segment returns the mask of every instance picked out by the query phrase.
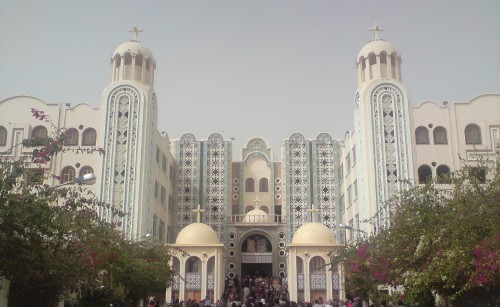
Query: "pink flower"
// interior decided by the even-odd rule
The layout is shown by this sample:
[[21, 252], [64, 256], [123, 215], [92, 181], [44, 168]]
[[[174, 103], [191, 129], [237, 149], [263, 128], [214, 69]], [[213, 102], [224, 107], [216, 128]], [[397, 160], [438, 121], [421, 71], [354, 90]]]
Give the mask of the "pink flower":
[[42, 111], [32, 108], [31, 107], [32, 116], [39, 120], [44, 120], [48, 118], [48, 115], [47, 115]]

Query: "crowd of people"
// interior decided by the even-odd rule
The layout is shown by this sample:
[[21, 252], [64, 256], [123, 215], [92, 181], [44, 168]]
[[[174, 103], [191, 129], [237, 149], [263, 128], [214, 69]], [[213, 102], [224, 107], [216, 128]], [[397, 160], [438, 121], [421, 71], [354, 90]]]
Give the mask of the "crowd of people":
[[[179, 302], [177, 299], [172, 305], [172, 307], [359, 307], [363, 306], [362, 300], [358, 298], [344, 300], [334, 299], [329, 299], [324, 301], [321, 297], [314, 300], [314, 303], [298, 301], [299, 302], [290, 301], [287, 279], [286, 277], [267, 277], [261, 274], [257, 274], [253, 276], [247, 275], [240, 280], [237, 274], [234, 278], [226, 277], [224, 283], [224, 293], [220, 299], [214, 302], [208, 296], [199, 302], [191, 299]], [[380, 306], [387, 306], [384, 300]], [[397, 306], [403, 306], [402, 302]], [[370, 307], [376, 305], [370, 304]]]
[[229, 306], [231, 306], [233, 302], [240, 302], [241, 304], [245, 304], [249, 303], [255, 305], [261, 302], [265, 307], [266, 303], [271, 303], [276, 300], [281, 301], [289, 301], [289, 295], [287, 287], [287, 281], [286, 277], [267, 277], [261, 274], [257, 274], [253, 276], [247, 275], [241, 280], [239, 279], [237, 274], [234, 278], [225, 277], [224, 292], [220, 302], [225, 303]]

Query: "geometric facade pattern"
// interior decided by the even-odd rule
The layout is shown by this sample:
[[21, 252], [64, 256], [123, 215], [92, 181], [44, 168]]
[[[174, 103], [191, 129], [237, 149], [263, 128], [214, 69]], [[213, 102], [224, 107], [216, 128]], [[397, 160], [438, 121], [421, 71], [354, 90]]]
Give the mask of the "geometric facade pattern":
[[326, 290], [326, 274], [324, 273], [313, 273], [311, 274], [310, 275], [310, 286], [311, 290]]
[[208, 290], [212, 290], [214, 289], [214, 285], [215, 281], [214, 282], [215, 276], [212, 272], [211, 274], [208, 274], [207, 279], [207, 288]]
[[241, 263], [272, 263], [273, 261], [273, 254], [271, 253], [242, 253], [241, 259]]
[[287, 152], [287, 194], [288, 216], [289, 238], [291, 238], [293, 233], [295, 233], [297, 229], [308, 221], [308, 217], [309, 187], [309, 176], [308, 157], [309, 148], [308, 143], [302, 134], [296, 133], [291, 135], [288, 141], [286, 150]]
[[[129, 163], [126, 161], [136, 161], [137, 143], [137, 137], [139, 126], [139, 120], [142, 116], [140, 112], [139, 96], [137, 91], [133, 88], [128, 86], [120, 86], [113, 90], [108, 99], [107, 118], [105, 131], [108, 136], [105, 146], [106, 155], [104, 165], [104, 186], [102, 199], [107, 203], [111, 204], [111, 208], [106, 212], [102, 212], [103, 216], [114, 223], [121, 224], [123, 233], [133, 234], [135, 231], [131, 229], [132, 223], [132, 219], [137, 213], [137, 208], [133, 205], [127, 208], [127, 204], [134, 204], [134, 201], [124, 201], [127, 199], [135, 199], [136, 171], [136, 163]], [[113, 213], [119, 210], [127, 214], [126, 217], [122, 218]]]
[[340, 274], [332, 274], [332, 280], [333, 290], [340, 290], [339, 275]]
[[408, 123], [406, 105], [401, 90], [393, 85], [387, 84], [383, 84], [374, 89], [371, 99], [372, 101], [372, 119], [374, 135], [373, 134], [375, 153], [376, 189], [377, 204], [380, 204], [378, 215], [381, 226], [388, 226], [387, 223], [390, 214], [385, 203], [388, 199], [398, 191], [403, 188], [403, 184], [410, 179], [409, 150], [411, 150], [411, 144], [407, 138], [406, 128]]
[[176, 204], [177, 216], [176, 234], [186, 226], [197, 221], [197, 216], [193, 211], [199, 203], [200, 193], [200, 158], [201, 146], [193, 134], [188, 133], [183, 135], [177, 144], [178, 148], [177, 153], [177, 176], [176, 180], [177, 186]]
[[314, 195], [314, 203], [319, 211], [319, 218], [318, 222], [322, 223], [331, 229], [335, 229], [336, 206], [335, 196], [336, 198], [335, 185], [336, 171], [335, 166], [337, 159], [334, 149], [333, 141], [330, 135], [322, 132], [313, 143], [314, 169], [313, 173]]
[[186, 273], [185, 278], [185, 289], [188, 290], [201, 290], [201, 282], [202, 274], [200, 273], [193, 272], [191, 273]]
[[297, 286], [298, 284], [297, 289], [300, 290], [304, 290], [304, 286], [305, 282], [304, 278], [304, 274], [298, 274], [297, 277]]
[[205, 144], [206, 148], [206, 154], [204, 168], [206, 171], [204, 181], [204, 193], [205, 213], [207, 224], [211, 226], [216, 232], [221, 241], [224, 239], [226, 231], [226, 224], [225, 222], [227, 211], [226, 205], [227, 201], [228, 172], [228, 152], [225, 147], [225, 143], [223, 138], [220, 134], [214, 133], [208, 139]]

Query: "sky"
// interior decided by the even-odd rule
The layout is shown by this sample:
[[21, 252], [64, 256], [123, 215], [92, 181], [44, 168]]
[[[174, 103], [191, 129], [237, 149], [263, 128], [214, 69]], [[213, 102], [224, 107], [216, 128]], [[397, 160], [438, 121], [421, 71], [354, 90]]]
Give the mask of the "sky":
[[201, 140], [216, 132], [221, 133], [226, 139], [233, 138], [236, 152], [253, 136], [261, 136], [268, 140], [278, 156], [281, 141], [298, 131], [308, 138], [314, 138], [325, 131], [340, 140], [347, 130], [353, 130], [353, 102], [357, 86], [355, 59], [360, 49], [374, 37], [368, 30], [376, 21], [384, 30], [379, 36], [392, 43], [402, 55], [402, 79], [410, 93], [411, 104], [415, 106], [425, 101], [467, 102], [478, 95], [500, 91], [500, 0], [343, 1], [306, 0], [198, 1], [134, 1], [0, 0], [0, 100], [19, 95], [34, 96], [48, 103], [87, 103], [99, 108], [103, 89], [110, 83], [111, 74], [110, 57], [120, 44], [133, 38], [128, 31], [135, 24], [145, 32], [139, 34], [139, 40], [153, 51], [157, 64], [154, 85], [159, 105], [159, 131], [166, 131], [171, 139], [178, 139], [185, 133], [193, 133]]

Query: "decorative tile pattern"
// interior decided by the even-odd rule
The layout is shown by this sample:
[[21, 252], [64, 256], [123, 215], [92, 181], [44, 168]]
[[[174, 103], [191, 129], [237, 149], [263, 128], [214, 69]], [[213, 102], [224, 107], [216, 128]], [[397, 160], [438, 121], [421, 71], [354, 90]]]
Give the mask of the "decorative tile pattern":
[[225, 236], [226, 230], [225, 216], [227, 211], [226, 205], [227, 199], [226, 198], [227, 193], [226, 188], [228, 175], [225, 163], [228, 154], [225, 148], [223, 137], [219, 134], [216, 133], [209, 136], [206, 145], [206, 170], [205, 177], [206, 179], [204, 188], [205, 215], [207, 223], [216, 231], [220, 240], [223, 241]]
[[393, 195], [403, 187], [405, 180], [409, 179], [411, 171], [408, 164], [409, 158], [409, 151], [412, 148], [407, 135], [408, 117], [408, 111], [401, 90], [393, 85], [387, 84], [382, 84], [374, 90], [372, 95], [374, 140], [376, 151], [375, 163], [377, 203], [382, 206], [379, 211], [379, 219], [382, 227], [387, 226], [388, 220], [390, 213], [384, 203]]
[[311, 290], [326, 290], [326, 274], [324, 273], [313, 273], [315, 274], [310, 274], [310, 284]]
[[272, 253], [242, 253], [241, 259], [241, 263], [272, 263]]
[[298, 290], [304, 290], [305, 281], [304, 278], [304, 274], [298, 274], [297, 277], [297, 286]]
[[201, 285], [202, 275], [199, 273], [186, 273], [185, 280], [185, 289], [188, 290], [201, 290]]
[[214, 290], [215, 279], [215, 275], [213, 274], [208, 274], [207, 279], [207, 289], [210, 290]]
[[175, 290], [179, 290], [179, 279], [180, 281], [179, 275], [175, 275], [173, 278], [172, 289]]
[[[113, 90], [109, 96], [107, 108], [107, 118], [105, 132], [107, 136], [105, 147], [106, 154], [103, 169], [105, 170], [103, 183], [102, 196], [103, 201], [112, 205], [108, 211], [102, 212], [103, 217], [118, 224], [122, 224], [122, 231], [130, 236], [135, 232], [132, 223], [132, 219], [138, 210], [135, 204], [136, 163], [135, 165], [137, 146], [137, 134], [140, 126], [139, 119], [142, 115], [140, 112], [139, 94], [135, 88], [128, 86], [120, 86]], [[127, 213], [126, 217], [119, 217], [113, 209]]]
[[332, 274], [332, 280], [333, 290], [340, 290], [339, 275], [340, 274]]
[[287, 178], [289, 190], [288, 197], [288, 205], [289, 231], [291, 234], [295, 233], [298, 228], [308, 221], [308, 190], [309, 186], [308, 165], [308, 144], [303, 135], [296, 133], [289, 138], [288, 145], [288, 174], [289, 178]]
[[177, 176], [176, 180], [177, 184], [177, 195], [176, 199], [177, 205], [177, 221], [176, 234], [186, 226], [197, 221], [197, 216], [192, 210], [196, 209], [199, 202], [199, 194], [200, 188], [199, 181], [200, 163], [199, 159], [200, 155], [200, 143], [198, 142], [193, 134], [184, 134], [179, 141], [179, 149], [177, 155]]
[[334, 156], [333, 140], [329, 134], [323, 133], [318, 136], [315, 142], [315, 146], [316, 150], [314, 158], [316, 179], [315, 186], [315, 203], [320, 211], [318, 222], [320, 222], [332, 229], [335, 229], [335, 222], [336, 218], [335, 213], [336, 208], [335, 199], [335, 180], [334, 180], [336, 172], [335, 165], [336, 160]]

